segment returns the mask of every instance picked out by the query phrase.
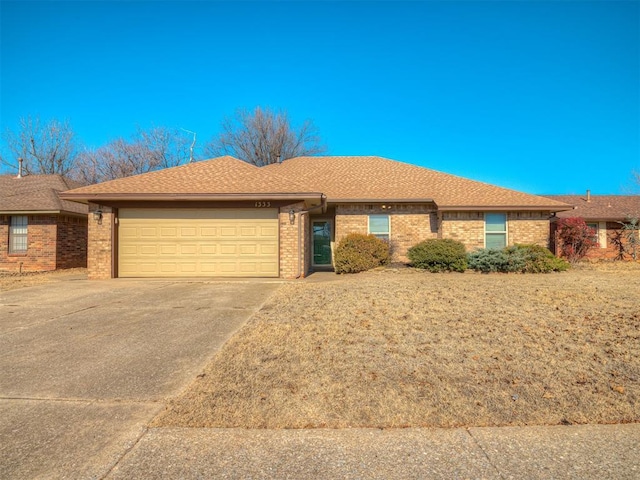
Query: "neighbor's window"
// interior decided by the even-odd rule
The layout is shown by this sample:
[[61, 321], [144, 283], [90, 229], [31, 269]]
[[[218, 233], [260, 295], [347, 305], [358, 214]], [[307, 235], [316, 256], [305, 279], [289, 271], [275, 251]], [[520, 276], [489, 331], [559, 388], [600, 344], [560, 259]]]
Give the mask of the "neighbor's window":
[[27, 251], [27, 238], [28, 216], [10, 216], [9, 241], [9, 253], [23, 253]]
[[485, 248], [497, 249], [504, 248], [507, 243], [507, 219], [506, 214], [500, 213], [485, 213]]
[[586, 223], [587, 227], [592, 230], [593, 236], [593, 238], [595, 242], [599, 242], [599, 226], [597, 222], [590, 222]]
[[380, 214], [376, 215], [369, 215], [369, 233], [375, 235], [376, 237], [389, 242], [390, 238], [390, 224], [389, 215], [383, 215]]

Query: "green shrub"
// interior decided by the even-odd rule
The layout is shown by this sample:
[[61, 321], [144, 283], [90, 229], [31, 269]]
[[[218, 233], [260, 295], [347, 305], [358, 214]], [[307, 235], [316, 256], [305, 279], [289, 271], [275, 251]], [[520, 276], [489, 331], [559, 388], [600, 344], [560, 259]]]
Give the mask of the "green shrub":
[[336, 273], [356, 273], [385, 265], [390, 261], [389, 244], [373, 235], [367, 235], [354, 233], [346, 236], [339, 242], [335, 252], [334, 267]]
[[411, 265], [417, 268], [425, 269], [433, 273], [447, 271], [464, 272], [467, 267], [467, 262], [466, 249], [462, 243], [451, 239], [429, 239], [418, 244], [410, 248], [407, 254], [410, 261]]
[[518, 255], [508, 255], [505, 249], [480, 249], [468, 254], [467, 258], [469, 267], [471, 269], [485, 273], [494, 272], [512, 272], [519, 271], [524, 265], [524, 261], [522, 257]]
[[547, 273], [555, 271], [566, 271], [570, 265], [566, 260], [556, 257], [553, 253], [546, 248], [535, 244], [517, 244], [513, 246], [504, 248], [508, 255], [516, 255], [523, 259], [524, 263], [521, 269], [517, 270], [523, 273]]
[[468, 260], [469, 268], [485, 273], [494, 272], [546, 273], [556, 271], [566, 271], [569, 267], [569, 263], [562, 259], [556, 257], [547, 249], [538, 245], [530, 244], [521, 244], [510, 246], [500, 250], [494, 249], [482, 249], [468, 254]]

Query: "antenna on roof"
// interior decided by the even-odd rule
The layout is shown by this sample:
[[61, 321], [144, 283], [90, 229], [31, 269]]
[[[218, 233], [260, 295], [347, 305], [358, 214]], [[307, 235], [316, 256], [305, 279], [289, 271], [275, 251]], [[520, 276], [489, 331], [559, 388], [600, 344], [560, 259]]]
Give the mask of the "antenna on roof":
[[181, 128], [181, 130], [193, 134], [193, 141], [190, 147], [190, 158], [189, 163], [192, 163], [193, 161], [193, 151], [196, 141], [196, 136], [197, 136], [196, 132], [191, 131], [183, 128]]

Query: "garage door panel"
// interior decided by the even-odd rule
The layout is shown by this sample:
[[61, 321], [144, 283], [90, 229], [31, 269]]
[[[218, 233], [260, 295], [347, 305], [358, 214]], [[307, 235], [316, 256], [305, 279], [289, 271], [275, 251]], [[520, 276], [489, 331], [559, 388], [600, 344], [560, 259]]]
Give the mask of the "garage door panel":
[[121, 209], [119, 215], [119, 273], [121, 277], [186, 276], [278, 276], [278, 218], [276, 209]]
[[216, 237], [218, 234], [218, 229], [215, 227], [201, 227], [201, 231], [200, 233], [202, 237]]

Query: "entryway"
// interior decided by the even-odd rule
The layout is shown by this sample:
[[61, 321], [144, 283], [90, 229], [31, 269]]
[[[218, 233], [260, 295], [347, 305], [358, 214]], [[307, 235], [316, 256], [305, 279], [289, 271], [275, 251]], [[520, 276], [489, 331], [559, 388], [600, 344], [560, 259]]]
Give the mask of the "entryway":
[[332, 248], [331, 248], [333, 236], [333, 221], [329, 219], [319, 219], [317, 220], [312, 220], [312, 249], [313, 253], [312, 266], [322, 268], [332, 268]]

